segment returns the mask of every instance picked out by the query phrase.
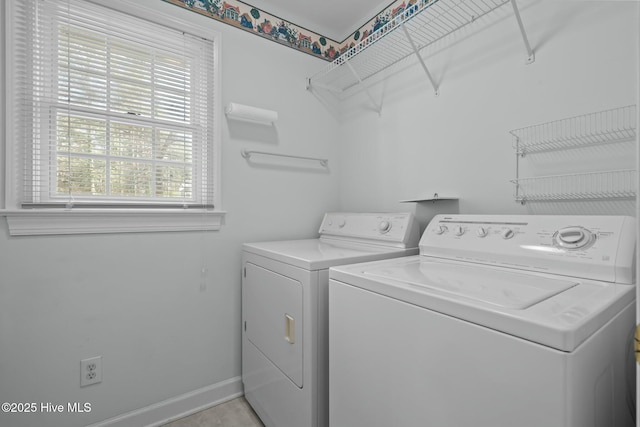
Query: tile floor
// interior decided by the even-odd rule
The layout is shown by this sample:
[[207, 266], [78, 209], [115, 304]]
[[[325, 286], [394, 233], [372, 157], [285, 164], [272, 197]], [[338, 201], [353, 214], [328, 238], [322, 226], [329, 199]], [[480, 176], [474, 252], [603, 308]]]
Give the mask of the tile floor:
[[243, 396], [184, 418], [179, 419], [163, 426], [164, 427], [264, 427], [262, 423]]

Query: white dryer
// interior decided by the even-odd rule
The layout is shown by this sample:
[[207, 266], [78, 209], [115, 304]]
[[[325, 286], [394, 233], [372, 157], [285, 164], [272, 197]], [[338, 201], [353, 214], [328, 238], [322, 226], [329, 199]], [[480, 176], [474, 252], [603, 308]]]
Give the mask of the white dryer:
[[632, 411], [635, 382], [632, 340], [635, 314], [634, 257], [635, 243], [635, 218], [626, 217], [588, 216], [538, 216], [438, 215], [430, 222], [420, 242], [420, 256], [331, 268], [329, 290], [330, 332], [330, 427], [632, 427]]
[[418, 254], [419, 227], [410, 213], [381, 214], [377, 213], [327, 213], [322, 222], [317, 239], [266, 242], [243, 245], [242, 300], [243, 334], [242, 343], [242, 378], [246, 399], [267, 427], [326, 427], [328, 423], [328, 314], [327, 310], [328, 290], [328, 269], [333, 266]]

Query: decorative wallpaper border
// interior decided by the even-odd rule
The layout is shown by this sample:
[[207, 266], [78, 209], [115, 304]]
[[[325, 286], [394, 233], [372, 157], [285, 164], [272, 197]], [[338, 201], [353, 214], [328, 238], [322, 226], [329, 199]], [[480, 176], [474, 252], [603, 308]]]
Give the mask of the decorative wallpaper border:
[[162, 0], [190, 10], [219, 21], [236, 27], [306, 53], [329, 61], [333, 61], [346, 51], [378, 29], [409, 7], [415, 4], [418, 0], [397, 0], [341, 42], [336, 41], [294, 24], [269, 13], [238, 0]]
[[[382, 27], [409, 8], [415, 6], [418, 0], [396, 0], [385, 9], [374, 17], [348, 37], [340, 43], [341, 49], [340, 47], [339, 54], [341, 55], [349, 49], [357, 44]], [[428, 2], [424, 0], [420, 0], [423, 3]], [[433, 0], [428, 0], [429, 2]]]
[[163, 0], [169, 3], [188, 9], [214, 19], [306, 53], [328, 60], [335, 59], [339, 42], [328, 38], [302, 27], [296, 25], [238, 0]]

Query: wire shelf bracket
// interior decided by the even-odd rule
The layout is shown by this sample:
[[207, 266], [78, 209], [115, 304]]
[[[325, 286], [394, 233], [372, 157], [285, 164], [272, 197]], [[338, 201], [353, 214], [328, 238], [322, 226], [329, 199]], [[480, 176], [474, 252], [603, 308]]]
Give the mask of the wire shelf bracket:
[[401, 25], [407, 39], [409, 43], [420, 63], [427, 76], [433, 87], [436, 96], [439, 96], [439, 90], [438, 86], [435, 82], [418, 49], [414, 41], [406, 27], [403, 22]]
[[345, 64], [350, 70], [358, 81], [359, 83], [364, 89], [367, 95], [374, 106], [379, 115], [381, 115], [382, 107], [382, 105], [379, 105], [374, 99], [368, 87], [363, 81], [359, 75], [348, 60], [345, 60]]
[[513, 8], [515, 17], [519, 27], [528, 56], [525, 62], [527, 64], [532, 64], [535, 60], [535, 54], [530, 45], [519, 11], [516, 0], [510, 0]]

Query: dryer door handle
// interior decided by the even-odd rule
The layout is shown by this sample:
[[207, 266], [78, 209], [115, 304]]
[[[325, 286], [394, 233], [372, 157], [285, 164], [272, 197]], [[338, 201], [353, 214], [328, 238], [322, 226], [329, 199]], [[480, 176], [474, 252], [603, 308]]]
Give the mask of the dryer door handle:
[[285, 338], [290, 344], [294, 344], [295, 342], [295, 319], [291, 316], [287, 314], [285, 314]]

